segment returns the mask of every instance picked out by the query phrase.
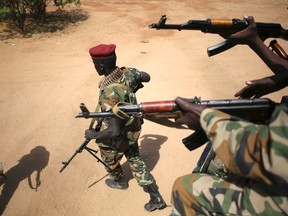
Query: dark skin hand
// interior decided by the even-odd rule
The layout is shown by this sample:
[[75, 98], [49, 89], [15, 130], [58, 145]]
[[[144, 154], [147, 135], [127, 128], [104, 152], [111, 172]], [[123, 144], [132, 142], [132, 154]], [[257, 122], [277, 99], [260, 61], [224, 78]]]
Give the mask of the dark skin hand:
[[275, 92], [287, 86], [288, 82], [288, 72], [286, 73], [278, 74], [270, 77], [266, 77], [261, 79], [249, 81], [246, 82], [247, 86], [242, 89], [234, 95], [235, 97], [244, 98], [259, 98], [264, 95], [274, 92]]
[[256, 24], [253, 17], [249, 16], [244, 16], [244, 20], [246, 20], [248, 24], [248, 27], [241, 31], [237, 32], [233, 34], [230, 32], [228, 32], [220, 34], [223, 38], [228, 39], [232, 41], [237, 44], [245, 44], [249, 45], [255, 43], [255, 41], [261, 40], [258, 35], [257, 28]]
[[175, 102], [181, 111], [183, 115], [183, 116], [175, 120], [175, 123], [178, 124], [182, 124], [187, 125], [190, 129], [195, 130], [199, 130], [197, 129], [201, 128], [200, 121], [200, 116], [202, 112], [206, 107], [206, 106], [201, 105], [197, 104], [193, 104], [188, 102], [184, 99], [179, 97], [177, 97], [175, 101]]
[[120, 121], [117, 117], [109, 119], [108, 124], [108, 128], [102, 131], [95, 131], [95, 129], [88, 129], [85, 131], [85, 135], [84, 137], [89, 140], [94, 139], [110, 139], [119, 135], [120, 133]]

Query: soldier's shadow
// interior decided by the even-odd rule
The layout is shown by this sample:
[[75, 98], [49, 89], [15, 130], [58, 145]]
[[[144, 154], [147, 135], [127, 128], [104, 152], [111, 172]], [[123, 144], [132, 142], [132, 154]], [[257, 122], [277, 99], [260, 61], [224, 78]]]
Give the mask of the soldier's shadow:
[[[21, 181], [27, 178], [28, 182], [30, 188], [37, 191], [37, 187], [39, 187], [41, 182], [40, 179], [40, 172], [48, 165], [49, 157], [50, 153], [46, 149], [45, 147], [41, 146], [37, 146], [31, 150], [29, 154], [23, 156], [18, 162], [18, 164], [13, 167], [6, 172], [5, 173], [7, 180], [3, 178], [0, 179], [0, 186], [3, 187], [2, 192], [0, 196], [0, 214], [1, 216], [13, 195], [17, 189]], [[36, 179], [34, 180], [31, 179], [31, 175], [36, 171]]]
[[[168, 138], [165, 136], [158, 135], [152, 134], [146, 134], [142, 136], [141, 135], [142, 140], [139, 146], [140, 158], [144, 161], [146, 165], [148, 170], [151, 171], [153, 170], [160, 158], [160, 150], [161, 146]], [[126, 160], [122, 165], [124, 177], [128, 181], [134, 178], [131, 171], [128, 161]]]

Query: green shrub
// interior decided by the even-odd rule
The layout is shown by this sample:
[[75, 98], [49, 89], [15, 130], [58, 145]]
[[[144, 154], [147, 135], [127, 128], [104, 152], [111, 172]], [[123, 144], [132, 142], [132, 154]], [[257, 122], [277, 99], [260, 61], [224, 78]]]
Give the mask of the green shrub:
[[[25, 30], [25, 22], [28, 14], [29, 15], [30, 15], [37, 24], [39, 24], [45, 22], [46, 14], [46, 10], [47, 6], [51, 3], [52, 0], [0, 0], [0, 20], [10, 19], [22, 32]], [[80, 6], [80, 0], [53, 0], [55, 6], [60, 8], [64, 8], [67, 4], [71, 4], [73, 3], [78, 6]]]

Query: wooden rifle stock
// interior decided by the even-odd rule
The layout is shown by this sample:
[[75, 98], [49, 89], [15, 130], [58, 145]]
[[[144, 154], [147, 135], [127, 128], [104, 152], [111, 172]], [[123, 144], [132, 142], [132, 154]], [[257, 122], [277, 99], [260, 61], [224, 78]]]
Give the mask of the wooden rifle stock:
[[284, 49], [281, 47], [277, 41], [278, 40], [272, 40], [269, 45], [269, 48], [279, 56], [286, 60], [288, 60], [288, 56]]

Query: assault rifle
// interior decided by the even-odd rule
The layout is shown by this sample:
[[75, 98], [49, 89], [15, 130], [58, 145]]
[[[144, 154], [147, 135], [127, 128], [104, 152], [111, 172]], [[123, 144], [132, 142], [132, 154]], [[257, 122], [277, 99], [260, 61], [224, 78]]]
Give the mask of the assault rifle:
[[[259, 123], [264, 124], [269, 119], [274, 108], [277, 103], [267, 98], [252, 99], [212, 100], [202, 100], [196, 97], [193, 99], [187, 99], [188, 102], [198, 104], [217, 109], [229, 114], [255, 123]], [[174, 119], [178, 118], [183, 114], [177, 105], [173, 100], [166, 101], [144, 102], [139, 104], [133, 105], [125, 105], [117, 104], [117, 110], [120, 110], [130, 116], [134, 115], [142, 117], [149, 120], [158, 119]], [[191, 151], [205, 144], [208, 140], [203, 130], [200, 129], [182, 140], [183, 144]], [[118, 114], [112, 111], [102, 112], [89, 112], [89, 111], [83, 102], [80, 106], [82, 112], [77, 115], [76, 114], [76, 118], [100, 118], [113, 117]], [[162, 122], [156, 121], [158, 123]]]
[[[238, 18], [231, 19], [217, 19], [195, 20], [189, 20], [188, 22], [181, 24], [166, 24], [167, 16], [163, 14], [158, 23], [149, 24], [149, 28], [154, 28], [158, 30], [161, 29], [169, 29], [169, 30], [173, 29], [181, 31], [182, 30], [199, 30], [205, 33], [210, 33], [219, 34], [228, 32], [233, 33], [240, 31], [244, 29], [248, 26], [247, 22]], [[280, 38], [288, 40], [288, 30], [282, 28], [281, 24], [277, 23], [268, 23], [256, 22], [257, 30], [258, 30], [258, 34], [263, 41], [270, 37], [276, 38]], [[207, 49], [208, 56], [212, 56], [227, 50], [237, 45], [230, 40], [226, 40], [219, 44], [212, 46]]]

